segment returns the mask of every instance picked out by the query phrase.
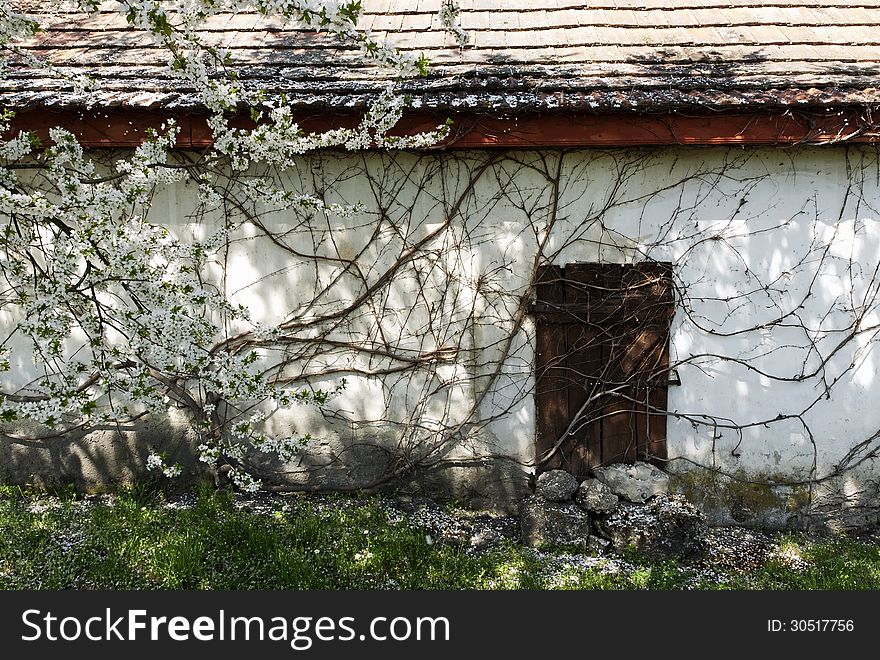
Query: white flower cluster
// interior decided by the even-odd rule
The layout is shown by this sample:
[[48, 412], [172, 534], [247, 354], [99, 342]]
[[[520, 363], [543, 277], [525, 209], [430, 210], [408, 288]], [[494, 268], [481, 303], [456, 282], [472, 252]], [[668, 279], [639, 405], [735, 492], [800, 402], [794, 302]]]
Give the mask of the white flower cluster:
[[152, 452], [147, 456], [146, 465], [147, 469], [153, 471], [160, 471], [165, 477], [172, 478], [180, 476], [182, 469], [179, 465], [166, 465], [164, 458], [160, 455]]
[[461, 47], [469, 44], [470, 38], [466, 31], [462, 29], [459, 22], [460, 14], [460, 9], [454, 0], [442, 0], [441, 8], [438, 14], [441, 22], [445, 29], [453, 35]]
[[8, 160], [18, 160], [30, 154], [33, 148], [33, 137], [28, 133], [20, 132], [17, 136], [7, 141], [0, 142], [0, 158]]
[[259, 479], [254, 477], [243, 470], [234, 468], [229, 472], [229, 476], [236, 487], [245, 492], [249, 492], [251, 493], [259, 491], [262, 487], [262, 481]]
[[0, 45], [4, 45], [14, 40], [33, 35], [39, 30], [39, 23], [33, 19], [17, 11], [6, 1], [0, 4]]

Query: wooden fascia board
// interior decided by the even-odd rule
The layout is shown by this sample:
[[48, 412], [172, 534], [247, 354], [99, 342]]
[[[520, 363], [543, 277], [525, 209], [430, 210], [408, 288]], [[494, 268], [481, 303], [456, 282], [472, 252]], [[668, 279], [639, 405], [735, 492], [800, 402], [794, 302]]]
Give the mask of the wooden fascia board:
[[[473, 113], [414, 113], [404, 116], [394, 133], [409, 134], [432, 129], [449, 117], [453, 121], [450, 137], [442, 144], [442, 148], [560, 148], [683, 145], [782, 145], [880, 141], [880, 126], [874, 122], [870, 109], [861, 107], [846, 107], [830, 110], [778, 110], [730, 112], [669, 112], [652, 114], [625, 112], [608, 114], [566, 113], [499, 117]], [[159, 129], [173, 118], [181, 128], [177, 147], [198, 149], [210, 146], [212, 138], [205, 115], [186, 112], [120, 108], [103, 110], [65, 110], [31, 109], [19, 111], [13, 120], [13, 130], [33, 130], [46, 141], [50, 127], [61, 126], [73, 132], [86, 148], [129, 148], [140, 144], [149, 128]], [[309, 132], [356, 125], [358, 115], [324, 113], [300, 116], [301, 126]], [[240, 118], [240, 126], [251, 123], [249, 119]]]

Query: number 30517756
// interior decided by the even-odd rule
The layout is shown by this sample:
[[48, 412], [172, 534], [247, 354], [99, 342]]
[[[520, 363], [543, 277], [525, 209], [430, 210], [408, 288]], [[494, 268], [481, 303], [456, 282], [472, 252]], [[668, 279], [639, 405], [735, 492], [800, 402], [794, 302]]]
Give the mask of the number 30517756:
[[854, 628], [853, 620], [835, 619], [794, 619], [789, 621], [789, 630], [793, 632], [811, 632], [840, 631], [851, 632]]

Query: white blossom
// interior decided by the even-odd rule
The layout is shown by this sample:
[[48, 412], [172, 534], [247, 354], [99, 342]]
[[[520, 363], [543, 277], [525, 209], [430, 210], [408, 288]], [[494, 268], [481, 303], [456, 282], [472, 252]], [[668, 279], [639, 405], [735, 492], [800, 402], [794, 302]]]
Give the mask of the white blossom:
[[178, 465], [166, 465], [164, 458], [160, 455], [152, 452], [147, 456], [146, 465], [147, 469], [153, 471], [160, 471], [165, 477], [172, 478], [180, 476], [182, 473], [182, 468]]
[[466, 31], [461, 28], [459, 21], [460, 13], [460, 9], [454, 0], [442, 0], [441, 8], [438, 14], [440, 19], [441, 23], [447, 31], [453, 34], [460, 46], [464, 46], [468, 44], [470, 40], [469, 36]]

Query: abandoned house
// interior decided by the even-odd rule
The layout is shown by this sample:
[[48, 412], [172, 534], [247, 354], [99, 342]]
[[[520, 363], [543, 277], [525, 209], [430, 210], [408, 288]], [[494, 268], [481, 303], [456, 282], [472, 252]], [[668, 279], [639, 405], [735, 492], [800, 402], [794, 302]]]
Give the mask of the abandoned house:
[[[255, 458], [255, 467], [272, 488], [313, 489], [397, 488], [450, 495], [477, 506], [514, 507], [542, 471], [561, 467], [583, 480], [601, 465], [644, 460], [670, 473], [674, 485], [720, 522], [797, 527], [809, 516], [845, 519], [847, 525], [876, 521], [880, 505], [880, 125], [880, 0], [853, 3], [785, 0], [639, 0], [460, 0], [460, 24], [470, 39], [464, 47], [439, 25], [440, 0], [365, 0], [362, 25], [429, 60], [428, 74], [394, 83], [410, 104], [397, 130], [408, 134], [451, 121], [449, 137], [427, 149], [323, 150], [304, 155], [276, 177], [291, 189], [358, 208], [342, 216], [260, 208], [259, 221], [241, 222], [224, 247], [218, 285], [262, 323], [297, 329], [283, 352], [290, 381], [331, 388], [344, 376], [347, 386], [322, 407], [298, 406], [271, 419], [275, 429], [307, 429], [312, 442], [290, 463]], [[114, 153], [139, 145], [147, 128], [177, 120], [179, 153], [196, 155], [213, 140], [200, 97], [166, 70], [167, 55], [106, 2], [92, 17], [59, 7], [21, 48], [59, 67], [8, 73], [0, 89], [0, 104], [16, 112], [14, 126], [41, 132], [56, 124], [73, 131], [91, 154]], [[394, 76], [328, 37], [291, 30], [244, 12], [211, 18], [202, 33], [206, 43], [228, 47], [242, 84], [284, 96], [307, 131], [352, 125]], [[190, 469], [197, 465], [190, 428], [172, 415], [123, 427], [88, 428], [34, 442], [12, 434], [0, 444], [0, 465], [9, 479], [66, 479], [90, 489], [143, 474], [148, 444]], [[191, 181], [158, 190], [152, 217], [179, 236], [197, 235], [241, 208], [204, 208]], [[22, 387], [36, 377], [38, 366], [24, 364], [4, 375], [4, 389]], [[79, 91], [56, 71], [92, 76], [93, 87]]]

